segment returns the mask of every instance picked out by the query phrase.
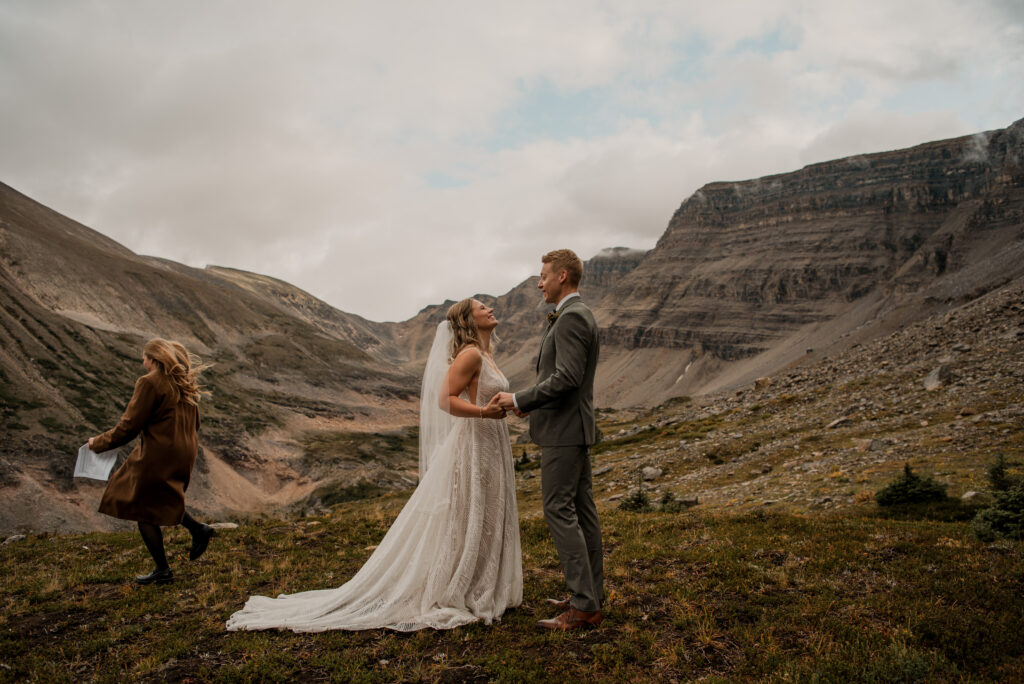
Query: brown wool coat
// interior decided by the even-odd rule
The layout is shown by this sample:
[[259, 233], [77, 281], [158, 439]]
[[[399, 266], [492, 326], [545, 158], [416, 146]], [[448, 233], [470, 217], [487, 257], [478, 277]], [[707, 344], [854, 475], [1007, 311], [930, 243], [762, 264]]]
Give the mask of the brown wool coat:
[[166, 526], [180, 524], [184, 514], [184, 496], [197, 455], [199, 419], [197, 407], [176, 398], [172, 383], [157, 370], [138, 379], [130, 402], [117, 426], [95, 438], [92, 449], [98, 453], [125, 445], [141, 433], [141, 440], [123, 464], [112, 474], [99, 506], [99, 512], [122, 519], [140, 521]]

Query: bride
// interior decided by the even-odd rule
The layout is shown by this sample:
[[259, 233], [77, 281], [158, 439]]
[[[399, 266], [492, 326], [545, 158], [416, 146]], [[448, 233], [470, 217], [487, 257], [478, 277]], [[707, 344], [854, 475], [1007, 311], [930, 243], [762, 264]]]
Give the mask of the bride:
[[386, 628], [406, 632], [425, 628], [448, 629], [479, 620], [488, 624], [522, 602], [521, 552], [512, 458], [504, 409], [486, 399], [508, 389], [508, 383], [490, 356], [492, 333], [498, 323], [491, 308], [476, 300], [466, 299], [451, 306], [437, 331], [424, 373], [421, 400], [419, 485], [371, 557], [347, 583], [336, 588], [269, 597], [254, 596], [226, 622], [229, 630], [287, 628], [297, 632]]

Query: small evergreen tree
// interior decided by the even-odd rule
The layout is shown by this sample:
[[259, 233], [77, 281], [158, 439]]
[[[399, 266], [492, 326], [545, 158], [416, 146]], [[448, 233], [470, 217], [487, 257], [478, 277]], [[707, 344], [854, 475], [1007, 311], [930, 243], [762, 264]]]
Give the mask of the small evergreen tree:
[[1009, 475], [1007, 469], [1008, 464], [1003, 454], [1000, 454], [994, 463], [989, 466], [988, 473], [988, 478], [993, 490], [996, 492], [1007, 491], [1013, 488], [1018, 482], [1019, 478]]
[[619, 504], [619, 509], [634, 512], [644, 512], [650, 510], [651, 506], [649, 498], [643, 487], [641, 478], [638, 472], [637, 479], [637, 486]]
[[1014, 539], [1024, 539], [1024, 478], [1010, 475], [1007, 471], [1007, 463], [1003, 455], [999, 455], [994, 463], [989, 467], [988, 476], [993, 489], [994, 501], [992, 506], [979, 512], [972, 521], [972, 528], [976, 536], [983, 541], [991, 541], [999, 537]]
[[634, 512], [643, 512], [649, 510], [651, 506], [649, 499], [645, 491], [641, 487], [631, 491], [629, 495], [619, 502], [619, 509]]
[[977, 537], [983, 541], [991, 541], [999, 537], [1014, 539], [1024, 539], [1024, 483], [1018, 482], [1007, 491], [999, 491], [994, 494], [994, 502], [992, 506], [979, 512], [972, 522], [972, 527]]
[[901, 506], [899, 505], [939, 502], [947, 500], [946, 486], [929, 477], [923, 478], [912, 471], [908, 462], [901, 476], [876, 493], [875, 497], [877, 504], [884, 507]]

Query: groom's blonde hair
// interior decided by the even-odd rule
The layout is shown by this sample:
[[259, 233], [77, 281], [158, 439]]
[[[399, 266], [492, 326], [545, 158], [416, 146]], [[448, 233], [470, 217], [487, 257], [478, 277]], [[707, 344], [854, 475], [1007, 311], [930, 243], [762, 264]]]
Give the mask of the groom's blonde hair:
[[557, 249], [546, 254], [541, 258], [542, 263], [551, 263], [552, 271], [557, 275], [561, 270], [566, 270], [568, 284], [574, 288], [578, 287], [582, 279], [583, 273], [583, 263], [573, 251], [568, 249]]

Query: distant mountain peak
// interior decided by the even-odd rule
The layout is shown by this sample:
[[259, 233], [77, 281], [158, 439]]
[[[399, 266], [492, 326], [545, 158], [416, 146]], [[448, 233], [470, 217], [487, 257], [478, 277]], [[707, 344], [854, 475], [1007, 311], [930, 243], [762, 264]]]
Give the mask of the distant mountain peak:
[[637, 249], [621, 246], [604, 248], [595, 255], [593, 259], [619, 258], [628, 256], [645, 254], [646, 250]]

